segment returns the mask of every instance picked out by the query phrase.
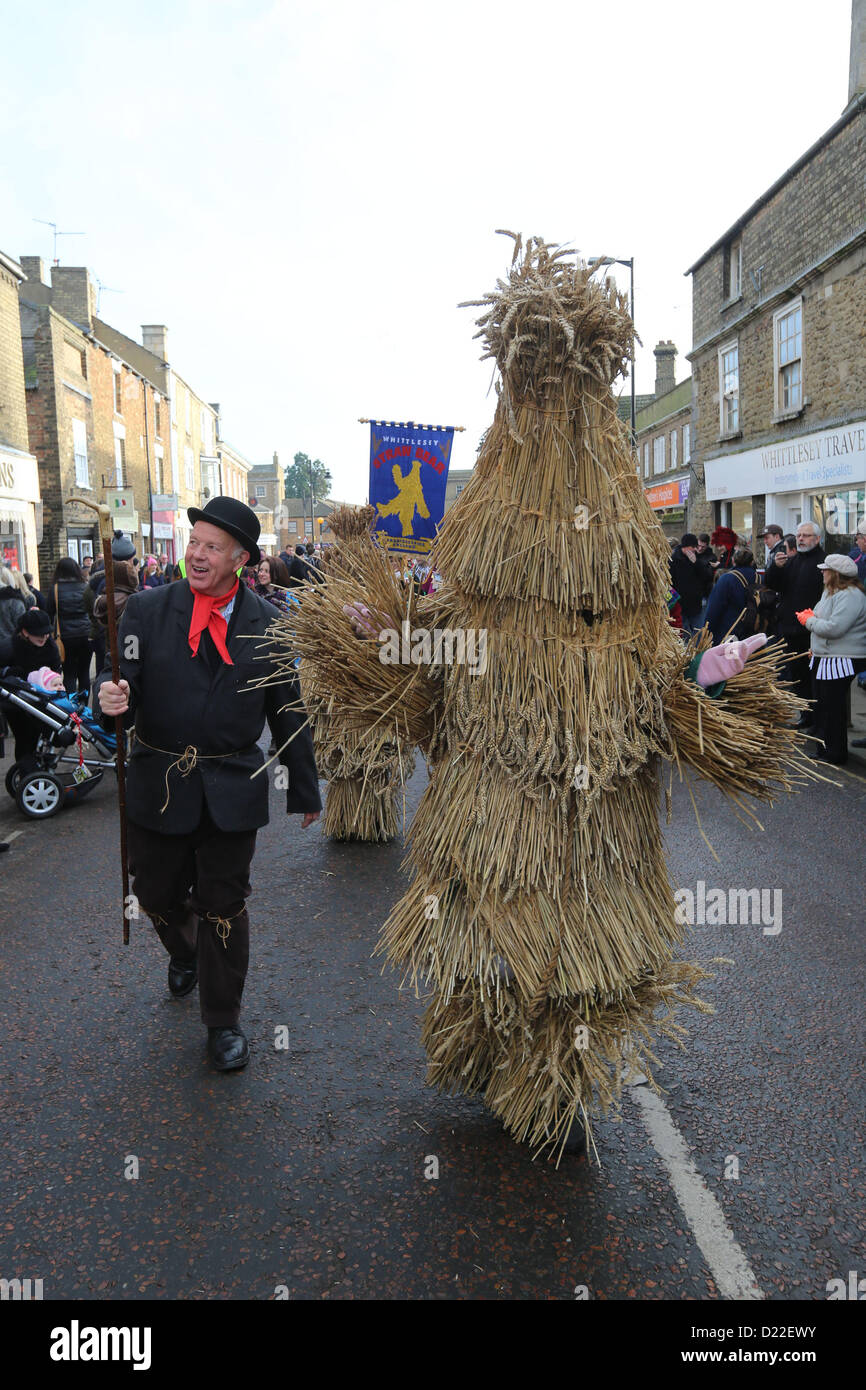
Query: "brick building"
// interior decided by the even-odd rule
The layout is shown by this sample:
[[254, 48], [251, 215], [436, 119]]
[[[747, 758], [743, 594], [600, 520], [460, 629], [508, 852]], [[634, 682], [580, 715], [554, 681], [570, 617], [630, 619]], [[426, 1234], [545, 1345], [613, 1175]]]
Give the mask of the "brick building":
[[36, 457], [30, 452], [23, 357], [19, 323], [18, 288], [25, 278], [24, 269], [16, 262], [0, 251], [0, 562], [16, 570], [32, 572], [35, 584], [39, 585], [38, 544], [41, 537], [42, 513]]
[[688, 529], [687, 514], [692, 474], [690, 469], [691, 445], [692, 378], [676, 383], [676, 346], [670, 341], [662, 341], [655, 347], [656, 369], [655, 393], [636, 415], [636, 434], [638, 465], [646, 496], [667, 536], [678, 538]]
[[444, 511], [447, 512], [473, 476], [474, 469], [453, 469], [449, 469], [446, 482]]
[[118, 526], [143, 544], [150, 535], [150, 505], [159, 441], [153, 430], [165, 388], [165, 374], [151, 354], [97, 319], [94, 288], [86, 268], [53, 266], [49, 285], [44, 264], [38, 256], [21, 258], [28, 278], [19, 288], [20, 330], [25, 372], [28, 423], [31, 446], [37, 458], [43, 505], [43, 535], [39, 550], [40, 567], [46, 581], [58, 559], [67, 554], [78, 560], [98, 550], [98, 530], [93, 513], [75, 503], [77, 497], [109, 502], [117, 514]]
[[190, 526], [186, 511], [223, 492], [247, 501], [250, 461], [220, 437], [219, 406], [205, 401], [168, 363], [166, 325], [143, 325], [141, 344], [101, 320], [96, 313], [94, 287], [87, 268], [52, 266], [50, 278], [40, 257], [24, 257], [21, 264], [28, 277], [18, 290], [29, 434], [37, 459], [44, 506], [43, 539], [39, 552], [44, 574], [49, 574], [62, 554], [79, 560], [98, 549], [98, 529], [88, 510], [75, 504], [76, 496], [109, 503], [117, 518], [117, 528], [130, 535], [139, 553], [161, 552], [170, 560], [180, 559], [189, 540]]
[[261, 525], [260, 544], [263, 550], [276, 554], [283, 546], [280, 536], [280, 524], [284, 517], [281, 505], [284, 501], [282, 494], [284, 486], [284, 476], [276, 451], [270, 463], [252, 466], [247, 477], [248, 496], [244, 500], [255, 510]]
[[766, 523], [775, 522], [789, 532], [802, 520], [815, 520], [824, 532], [828, 551], [847, 551], [866, 510], [866, 113], [866, 0], [854, 0], [849, 101], [841, 116], [688, 270], [693, 278], [693, 348], [689, 355], [694, 374], [693, 460], [706, 485], [695, 498], [692, 528], [728, 524], [746, 541], [754, 542]]
[[[172, 472], [172, 490], [177, 502], [171, 521], [177, 557], [181, 556], [186, 549], [191, 528], [187, 514], [188, 507], [203, 507], [210, 498], [222, 494], [218, 445], [219, 408], [198, 396], [186, 380], [170, 370], [169, 443]], [[145, 340], [165, 351], [166, 328], [160, 324], [143, 329]]]

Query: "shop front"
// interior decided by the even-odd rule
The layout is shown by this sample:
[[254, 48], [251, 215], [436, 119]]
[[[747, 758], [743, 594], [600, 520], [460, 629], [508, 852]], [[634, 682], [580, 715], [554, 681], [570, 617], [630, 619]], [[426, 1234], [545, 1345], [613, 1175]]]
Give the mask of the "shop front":
[[37, 462], [34, 456], [0, 445], [0, 559], [5, 566], [32, 574], [38, 588], [39, 582], [37, 547], [42, 539], [42, 505], [40, 497]]
[[645, 489], [646, 498], [655, 513], [665, 535], [670, 539], [678, 539], [686, 530], [686, 506], [689, 494], [690, 475]]
[[[827, 553], [845, 553], [853, 547], [857, 528], [866, 518], [866, 420], [707, 460], [705, 464], [707, 499], [721, 503], [721, 520], [746, 539], [751, 537], [752, 498], [765, 495], [765, 522], [778, 524], [786, 534], [795, 532], [801, 521], [813, 521], [821, 528]], [[726, 508], [731, 519], [725, 520]]]
[[177, 517], [178, 499], [175, 494], [154, 494], [152, 496], [153, 520], [153, 553], [164, 555], [169, 563], [174, 563], [182, 552], [178, 548], [175, 534]]

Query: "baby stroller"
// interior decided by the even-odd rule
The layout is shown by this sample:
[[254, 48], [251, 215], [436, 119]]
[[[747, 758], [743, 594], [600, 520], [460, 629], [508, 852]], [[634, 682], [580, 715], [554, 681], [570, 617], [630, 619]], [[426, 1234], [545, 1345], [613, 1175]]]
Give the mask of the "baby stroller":
[[[53, 693], [0, 670], [0, 708], [5, 713], [23, 714], [33, 721], [38, 737], [35, 749], [10, 767], [5, 778], [6, 791], [16, 802], [23, 814], [33, 819], [43, 819], [82, 799], [101, 781], [106, 767], [114, 767], [116, 737], [105, 731], [90, 710], [83, 694]], [[60, 765], [71, 765], [75, 769], [70, 773]]]

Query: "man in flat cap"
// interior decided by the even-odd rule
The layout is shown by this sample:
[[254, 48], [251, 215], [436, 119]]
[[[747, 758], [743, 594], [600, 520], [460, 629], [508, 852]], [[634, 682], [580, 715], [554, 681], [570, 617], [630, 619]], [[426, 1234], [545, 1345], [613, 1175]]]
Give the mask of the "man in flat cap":
[[286, 772], [288, 813], [302, 814], [304, 829], [319, 818], [321, 806], [312, 742], [296, 682], [249, 686], [274, 674], [265, 634], [275, 611], [237, 578], [242, 565], [259, 563], [259, 522], [252, 510], [234, 498], [216, 496], [203, 509], [189, 509], [192, 531], [185, 555], [186, 578], [129, 597], [118, 634], [121, 681], [114, 685], [108, 665], [98, 683], [98, 700], [106, 723], [119, 713], [136, 731], [127, 777], [128, 845], [135, 897], [152, 920], [169, 955], [168, 988], [174, 997], [184, 997], [199, 983], [202, 1020], [208, 1028], [208, 1051], [213, 1067], [224, 1072], [245, 1066], [250, 1048], [238, 1021], [249, 953], [249, 920], [245, 905], [257, 829], [268, 822], [268, 780], [251, 776], [264, 762], [257, 742], [267, 720]]

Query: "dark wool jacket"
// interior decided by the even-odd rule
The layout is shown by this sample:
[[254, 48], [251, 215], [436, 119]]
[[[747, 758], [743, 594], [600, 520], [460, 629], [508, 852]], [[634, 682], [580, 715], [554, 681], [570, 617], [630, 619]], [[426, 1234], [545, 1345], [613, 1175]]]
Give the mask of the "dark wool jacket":
[[15, 633], [18, 623], [27, 610], [23, 597], [17, 589], [11, 586], [3, 586], [0, 590], [0, 638], [4, 637], [11, 638]]
[[[240, 584], [228, 626], [226, 645], [234, 665], [223, 663], [207, 631], [202, 632], [197, 656], [191, 654], [188, 639], [194, 598], [187, 579], [130, 596], [119, 627], [120, 674], [130, 685], [130, 711], [123, 722], [135, 725], [136, 733], [127, 774], [127, 809], [131, 821], [164, 834], [187, 834], [198, 827], [205, 807], [218, 828], [230, 832], [255, 829], [267, 823], [269, 779], [276, 766], [253, 778], [265, 761], [258, 743], [266, 718], [278, 748], [292, 738], [279, 758], [288, 772], [287, 811], [291, 814], [318, 811], [321, 805], [312, 741], [296, 682], [250, 688], [250, 682], [268, 676], [274, 669], [263, 634], [274, 618], [274, 609]], [[186, 777], [170, 765], [191, 745], [203, 756]], [[96, 685], [111, 679], [110, 659]], [[166, 773], [170, 792], [169, 807], [161, 812], [166, 795]], [[103, 726], [113, 729], [114, 721], [102, 715]], [[171, 754], [151, 751], [144, 743]]]
[[683, 552], [682, 547], [678, 546], [670, 559], [670, 569], [673, 588], [679, 593], [683, 613], [688, 617], [694, 617], [699, 613], [705, 598], [711, 590], [713, 579], [713, 571], [709, 563], [702, 555], [698, 555], [693, 564]]
[[[84, 580], [60, 580], [57, 584], [57, 605], [59, 609], [58, 623], [61, 639], [65, 642], [88, 639], [91, 631], [91, 617], [84, 598], [87, 585]], [[56, 615], [55, 594], [55, 586], [51, 584], [48, 595], [48, 613], [53, 621]]]
[[807, 551], [799, 551], [780, 568], [773, 562], [767, 566], [764, 584], [780, 594], [780, 599], [776, 612], [776, 630], [781, 636], [801, 634], [805, 631], [796, 618], [797, 612], [814, 606], [821, 598], [823, 591], [823, 574], [816, 566], [824, 562], [825, 553], [820, 544]]
[[705, 616], [705, 623], [709, 628], [715, 645], [720, 643], [737, 622], [747, 603], [748, 592], [756, 582], [756, 571], [754, 567], [740, 566], [728, 571], [718, 579], [710, 595]]
[[25, 679], [30, 672], [47, 666], [58, 673], [62, 668], [59, 651], [51, 636], [42, 646], [36, 646], [17, 633], [11, 637], [0, 640], [0, 668], [7, 667]]

